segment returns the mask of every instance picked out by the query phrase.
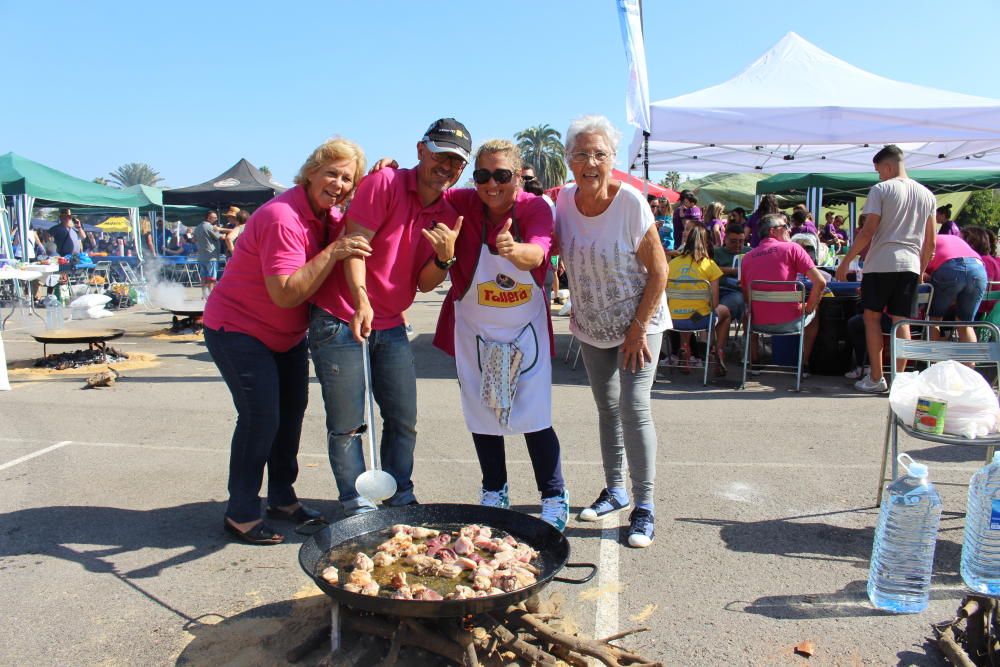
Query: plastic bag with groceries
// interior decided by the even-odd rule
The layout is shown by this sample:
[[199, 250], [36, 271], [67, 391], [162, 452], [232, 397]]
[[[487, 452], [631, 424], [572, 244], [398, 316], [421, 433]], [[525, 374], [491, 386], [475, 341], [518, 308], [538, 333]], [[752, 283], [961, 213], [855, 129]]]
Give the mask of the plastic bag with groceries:
[[928, 399], [946, 404], [943, 429], [945, 433], [962, 436], [971, 439], [987, 436], [1000, 430], [1000, 402], [990, 385], [979, 373], [956, 361], [950, 360], [936, 363], [921, 372], [904, 372], [896, 375], [889, 395], [890, 407], [905, 424], [912, 425], [919, 400]]

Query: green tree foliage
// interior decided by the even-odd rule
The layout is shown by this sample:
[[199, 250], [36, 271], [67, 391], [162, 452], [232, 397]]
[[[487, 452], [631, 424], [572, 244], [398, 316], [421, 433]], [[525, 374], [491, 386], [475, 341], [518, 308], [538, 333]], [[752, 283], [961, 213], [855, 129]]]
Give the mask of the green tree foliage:
[[268, 166], [264, 165], [259, 166], [259, 171], [263, 173], [266, 176], [270, 178], [272, 175], [272, 173]]
[[563, 184], [566, 178], [567, 171], [564, 159], [564, 147], [559, 132], [547, 124], [526, 128], [514, 135], [524, 164], [533, 168], [543, 187], [547, 189]]
[[681, 173], [674, 171], [669, 171], [660, 182], [659, 185], [679, 192], [679, 188], [681, 181]]
[[956, 220], [960, 226], [977, 225], [997, 231], [1000, 227], [1000, 190], [982, 190], [971, 194]]
[[154, 186], [163, 181], [158, 172], [149, 165], [145, 163], [129, 163], [119, 167], [118, 169], [110, 173], [111, 184], [124, 188], [139, 184], [150, 186]]

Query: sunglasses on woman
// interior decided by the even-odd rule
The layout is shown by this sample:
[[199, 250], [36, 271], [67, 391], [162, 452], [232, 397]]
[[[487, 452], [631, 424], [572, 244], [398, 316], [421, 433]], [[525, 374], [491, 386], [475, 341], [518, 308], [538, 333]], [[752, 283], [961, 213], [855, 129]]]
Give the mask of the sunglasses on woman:
[[497, 169], [492, 172], [483, 168], [473, 171], [473, 179], [476, 184], [484, 185], [492, 178], [498, 184], [507, 184], [513, 179], [513, 172], [508, 169]]

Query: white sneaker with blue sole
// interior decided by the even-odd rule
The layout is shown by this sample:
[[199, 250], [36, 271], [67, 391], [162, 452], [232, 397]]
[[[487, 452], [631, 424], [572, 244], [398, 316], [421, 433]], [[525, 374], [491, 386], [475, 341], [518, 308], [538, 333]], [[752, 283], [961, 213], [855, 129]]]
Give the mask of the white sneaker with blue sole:
[[508, 484], [505, 483], [503, 487], [498, 491], [489, 491], [485, 489], [481, 489], [480, 494], [480, 499], [479, 503], [481, 506], [494, 507], [502, 509], [509, 509], [510, 505], [509, 492]]
[[551, 525], [561, 532], [564, 532], [569, 516], [569, 505], [568, 492], [564, 489], [559, 495], [548, 498], [541, 498], [541, 513], [540, 518], [547, 523]]

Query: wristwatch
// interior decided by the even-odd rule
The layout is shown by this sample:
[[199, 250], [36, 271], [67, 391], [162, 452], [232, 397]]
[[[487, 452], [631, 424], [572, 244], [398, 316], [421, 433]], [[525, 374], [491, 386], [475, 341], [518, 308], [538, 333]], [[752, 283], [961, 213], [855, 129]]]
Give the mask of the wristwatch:
[[437, 267], [442, 270], [447, 270], [456, 263], [457, 257], [453, 256], [446, 261], [441, 261], [435, 254], [434, 258], [434, 262]]

